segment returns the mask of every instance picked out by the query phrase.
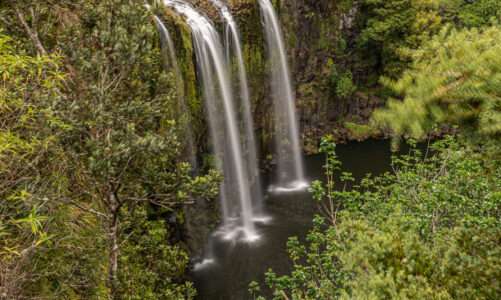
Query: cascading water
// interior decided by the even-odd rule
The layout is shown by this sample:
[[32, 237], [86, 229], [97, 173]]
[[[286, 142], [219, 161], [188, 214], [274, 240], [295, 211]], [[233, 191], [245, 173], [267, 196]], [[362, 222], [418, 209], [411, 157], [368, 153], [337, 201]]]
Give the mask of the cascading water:
[[274, 8], [269, 0], [259, 0], [266, 38], [269, 61], [271, 72], [271, 82], [273, 93], [273, 98], [275, 117], [275, 129], [276, 157], [278, 165], [278, 187], [271, 187], [270, 191], [283, 192], [299, 190], [306, 188], [308, 184], [305, 180], [303, 161], [300, 142], [298, 123], [295, 106], [295, 98], [293, 92], [284, 44], [283, 37]]
[[255, 212], [259, 214], [262, 213], [262, 193], [261, 180], [259, 172], [258, 159], [255, 134], [254, 131], [254, 123], [252, 115], [250, 96], [246, 67], [244, 63], [240, 35], [238, 27], [228, 7], [219, 0], [210, 0], [219, 10], [225, 22], [225, 44], [228, 68], [232, 65], [231, 54], [233, 53], [236, 59], [238, 74], [240, 94], [240, 98], [242, 107], [242, 115], [244, 130], [244, 139], [243, 141], [248, 175], [251, 182], [251, 189]]
[[[194, 48], [202, 81], [205, 101], [208, 114], [213, 146], [218, 162], [218, 166], [225, 176], [221, 189], [221, 197], [224, 222], [223, 231], [229, 239], [235, 237], [242, 232], [245, 240], [251, 241], [257, 238], [255, 227], [253, 221], [253, 212], [251, 200], [251, 193], [247, 171], [246, 162], [243, 155], [239, 130], [233, 102], [233, 95], [231, 83], [228, 72], [227, 62], [224, 56], [220, 36], [208, 19], [199, 13], [188, 3], [178, 0], [163, 0], [165, 5], [172, 8], [178, 13], [184, 16], [192, 31]], [[238, 205], [234, 205], [232, 199], [238, 199]], [[240, 227], [234, 225], [236, 219]], [[224, 118], [219, 117], [222, 110]]]
[[187, 147], [186, 151], [193, 169], [196, 170], [198, 167], [191, 123], [191, 115], [187, 105], [184, 90], [184, 80], [179, 66], [174, 44], [168, 30], [158, 16], [154, 15], [153, 17], [157, 26], [161, 39], [162, 48], [164, 53], [165, 61], [169, 63], [173, 70], [176, 78], [176, 86], [177, 90], [178, 104], [180, 107], [179, 111], [181, 116], [181, 124], [185, 130], [184, 134], [187, 140]]

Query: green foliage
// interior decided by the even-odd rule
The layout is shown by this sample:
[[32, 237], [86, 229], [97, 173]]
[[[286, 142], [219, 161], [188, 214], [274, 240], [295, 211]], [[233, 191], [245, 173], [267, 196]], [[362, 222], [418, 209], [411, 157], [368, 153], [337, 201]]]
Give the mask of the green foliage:
[[397, 95], [402, 95], [403, 101], [390, 98], [387, 109], [381, 110], [374, 115], [376, 121], [391, 128], [398, 135], [408, 134], [414, 137], [420, 138], [437, 126], [444, 124], [460, 126], [464, 130], [479, 136], [495, 136], [501, 132], [501, 104], [500, 100], [501, 90], [501, 58], [499, 54], [501, 50], [501, 30], [498, 25], [482, 29], [458, 30], [445, 28], [422, 48], [414, 53], [414, 61], [410, 69], [406, 71], [398, 81], [382, 80], [386, 85], [394, 90]]
[[[13, 1], [0, 2], [0, 23], [11, 38], [0, 32], [0, 235], [0, 298], [13, 299], [169, 299], [194, 298], [195, 291], [184, 275], [189, 260], [178, 234], [184, 222], [183, 206], [191, 204], [194, 198], [211, 199], [217, 194], [220, 175], [213, 172], [194, 178], [180, 153], [183, 129], [177, 124], [176, 99], [171, 75], [163, 69], [156, 29], [141, 0]], [[325, 139], [320, 147], [327, 156], [326, 171], [327, 183], [314, 182], [311, 190], [325, 217], [317, 217], [305, 245], [293, 237], [288, 244], [294, 270], [288, 277], [269, 272], [267, 277], [277, 299], [386, 298], [463, 299], [495, 299], [500, 297], [500, 160], [484, 158], [486, 147], [459, 146], [451, 140], [437, 144], [434, 155], [423, 158], [422, 152], [394, 160], [395, 174], [366, 179], [352, 190], [353, 178], [345, 173], [340, 179], [346, 188], [336, 191], [334, 174], [341, 171], [332, 140]], [[453, 124], [481, 140], [500, 136], [500, 29], [494, 20], [501, 16], [499, 0], [363, 0], [359, 49], [375, 60], [371, 73], [401, 80], [383, 82], [398, 95], [375, 119], [398, 133], [421, 137], [440, 124]], [[357, 89], [348, 65], [341, 72], [333, 66], [329, 84], [331, 95], [348, 99]], [[336, 56], [348, 56], [353, 41], [340, 39], [336, 46]], [[262, 70], [261, 50], [246, 48], [247, 54]], [[365, 136], [371, 128], [354, 124], [346, 125], [356, 135]], [[187, 66], [192, 58], [188, 49], [182, 63], [194, 84], [195, 72]], [[188, 31], [181, 32], [186, 46], [192, 42]], [[190, 84], [188, 96], [195, 99], [196, 89]], [[352, 1], [337, 3], [346, 12]], [[442, 28], [445, 23], [469, 30]], [[254, 294], [261, 292], [255, 283], [249, 290]], [[498, 147], [493, 138], [490, 151], [495, 152]], [[331, 33], [325, 25], [319, 32]], [[322, 48], [328, 45], [327, 40], [320, 40]]]
[[340, 97], [341, 97], [345, 98], [350, 96], [356, 91], [356, 87], [354, 83], [353, 84], [352, 76], [351, 72], [347, 72], [341, 76], [338, 81], [336, 89], [336, 94]]
[[[171, 231], [184, 223], [183, 206], [192, 203], [195, 197], [210, 200], [217, 194], [220, 176], [214, 172], [195, 178], [191, 176], [192, 169], [180, 156], [181, 143], [178, 138], [179, 129], [175, 120], [175, 94], [171, 77], [163, 70], [157, 31], [141, 1], [106, 0], [63, 2], [57, 4], [34, 1], [1, 3], [0, 7], [10, 23], [9, 32], [24, 36], [18, 40], [31, 43], [16, 47], [0, 34], [0, 111], [3, 120], [0, 129], [0, 174], [1, 180], [0, 233], [5, 239], [0, 240], [0, 278], [0, 298], [6, 298], [93, 299], [160, 299], [192, 298], [195, 294], [184, 276], [187, 260], [183, 246]], [[32, 57], [23, 54], [40, 48], [29, 46], [34, 40], [32, 33], [36, 30], [41, 46], [54, 55]], [[16, 9], [24, 16], [28, 30], [17, 21]], [[164, 222], [171, 215], [177, 216], [174, 223]]]
[[[68, 46], [62, 45], [62, 50], [72, 55], [72, 62], [77, 69], [74, 80], [85, 84], [84, 88], [72, 87], [78, 94], [73, 99], [73, 106], [64, 114], [74, 129], [68, 136], [68, 151], [82, 159], [78, 161], [81, 176], [71, 179], [85, 191], [85, 196], [78, 200], [101, 213], [107, 236], [108, 272], [107, 287], [112, 298], [128, 298], [169, 299], [177, 295], [193, 295], [193, 288], [188, 284], [184, 284], [183, 274], [186, 266], [186, 255], [179, 247], [173, 246], [179, 241], [172, 239], [160, 239], [169, 236], [160, 230], [161, 216], [146, 218], [137, 214], [149, 204], [172, 213], [182, 214], [182, 205], [191, 201], [197, 196], [212, 198], [217, 192], [218, 175], [211, 172], [207, 177], [191, 178], [191, 166], [180, 162], [181, 143], [177, 138], [179, 131], [175, 122], [170, 118], [175, 116], [176, 100], [171, 77], [164, 73], [158, 42], [158, 34], [141, 2], [119, 1], [84, 1], [79, 11], [80, 22], [67, 28]], [[164, 263], [152, 264], [152, 256], [143, 256], [144, 260], [130, 257], [140, 253], [157, 253], [156, 259], [164, 259]], [[129, 233], [131, 228], [128, 222], [139, 222], [137, 232]], [[82, 43], [88, 47], [75, 47], [75, 43]], [[144, 240], [140, 239], [140, 232], [144, 235]], [[183, 223], [182, 216], [177, 222]], [[167, 265], [177, 260], [177, 264]]]
[[[0, 275], [3, 279], [0, 285], [0, 293], [11, 300], [21, 296], [30, 297], [37, 295], [41, 297], [57, 298], [63, 295], [75, 295], [74, 290], [78, 290], [80, 295], [99, 295], [101, 288], [98, 282], [104, 278], [94, 267], [103, 261], [92, 250], [100, 251], [99, 229], [93, 216], [84, 216], [72, 207], [65, 205], [71, 194], [69, 183], [69, 157], [62, 144], [65, 136], [72, 130], [71, 125], [63, 121], [58, 112], [64, 101], [61, 89], [65, 76], [61, 69], [61, 58], [55, 55], [34, 57], [23, 54], [8, 37], [0, 35], [0, 76], [1, 80], [0, 97], [0, 113], [3, 120], [0, 130], [0, 172], [1, 182], [0, 229], [2, 237], [0, 244]], [[73, 226], [73, 222], [78, 222], [79, 226]]]
[[440, 29], [442, 20], [439, 11], [438, 0], [366, 0], [362, 2], [362, 9], [364, 12], [365, 23], [358, 42], [360, 47], [369, 53], [367, 55], [375, 55], [383, 68], [379, 71], [389, 76], [398, 76], [406, 67], [409, 61], [409, 50], [418, 48], [423, 42], [427, 40]]
[[344, 72], [339, 72], [334, 64], [333, 64], [331, 68], [331, 75], [329, 80], [332, 93], [338, 97], [343, 98], [347, 98], [351, 96], [357, 89], [356, 85], [353, 83], [352, 74], [349, 70]]
[[501, 3], [496, 0], [479, 0], [475, 1], [455, 0], [441, 0], [440, 5], [445, 19], [461, 27], [480, 27], [490, 25], [493, 20], [499, 20], [501, 16]]
[[410, 220], [398, 212], [389, 216], [389, 220], [377, 227], [364, 221], [346, 221], [338, 234], [348, 239], [343, 245], [350, 250], [339, 254], [339, 258], [343, 267], [342, 272], [351, 276], [342, 292], [340, 299], [494, 299], [500, 296], [501, 291], [497, 285], [496, 280], [501, 274], [498, 269], [501, 264], [499, 257], [501, 250], [497, 242], [501, 236], [500, 228], [481, 229], [461, 227], [435, 235], [431, 247], [413, 228]]
[[165, 242], [170, 239], [169, 225], [163, 220], [152, 221], [143, 207], [126, 214], [123, 227], [128, 237], [128, 241], [123, 248], [119, 264], [123, 266], [120, 275], [120, 293], [124, 298], [141, 300], [152, 299], [194, 299], [195, 291], [190, 282], [181, 282], [189, 261], [188, 255], [178, 246], [169, 245]]
[[353, 123], [354, 122], [345, 122], [344, 125], [349, 131], [352, 138], [356, 140], [365, 140], [370, 137], [375, 135], [378, 131], [370, 125]]
[[[17, 53], [12, 41], [0, 31], [0, 117], [3, 121], [0, 125], [0, 274], [2, 280], [0, 287], [0, 295], [14, 296], [18, 294], [32, 277], [39, 274], [26, 271], [30, 266], [30, 259], [37, 250], [50, 243], [57, 231], [49, 230], [59, 210], [51, 201], [65, 194], [58, 189], [64, 186], [64, 179], [55, 174], [63, 167], [64, 156], [57, 144], [60, 138], [60, 133], [68, 128], [56, 115], [55, 108], [61, 100], [58, 94], [58, 88], [63, 78], [60, 68], [58, 56], [34, 57]], [[48, 218], [49, 212], [55, 216]]]
[[[335, 154], [335, 146], [328, 137], [322, 143], [322, 150], [326, 155], [326, 183], [316, 182], [312, 185], [313, 198], [323, 207], [324, 217], [317, 216], [313, 222], [314, 226], [306, 238], [306, 244], [300, 243], [297, 238], [291, 238], [288, 243], [289, 255], [295, 267], [289, 275], [279, 276], [271, 271], [267, 273], [267, 283], [274, 292], [274, 299], [497, 299], [501, 294], [499, 283], [501, 264], [499, 239], [501, 235], [501, 222], [500, 167], [499, 162], [493, 164], [475, 149], [465, 148], [450, 138], [435, 144], [430, 150], [434, 155], [423, 154], [420, 150], [413, 150], [410, 155], [394, 159], [395, 173], [372, 178], [368, 177], [351, 189], [335, 190], [333, 174], [341, 169]], [[341, 182], [348, 183], [353, 179], [347, 173], [340, 177]], [[255, 293], [259, 290], [254, 286], [251, 290]]]
[[501, 3], [496, 0], [480, 0], [476, 1], [458, 0], [364, 0], [362, 4], [362, 31], [358, 41], [359, 48], [366, 53], [366, 57], [374, 59], [374, 67], [379, 73], [391, 78], [397, 78], [409, 65], [412, 60], [412, 54], [414, 50], [418, 49], [433, 36], [438, 33], [445, 24], [449, 24], [457, 28], [467, 28], [488, 26], [501, 17]]

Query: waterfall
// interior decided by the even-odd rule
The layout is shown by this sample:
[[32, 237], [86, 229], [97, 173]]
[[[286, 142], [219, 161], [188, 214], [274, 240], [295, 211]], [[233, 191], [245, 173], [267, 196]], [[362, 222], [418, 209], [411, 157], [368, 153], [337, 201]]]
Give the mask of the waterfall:
[[[241, 140], [234, 103], [232, 87], [228, 72], [227, 60], [225, 58], [220, 36], [210, 21], [204, 16], [199, 13], [188, 3], [178, 0], [164, 0], [165, 5], [171, 7], [178, 13], [186, 18], [187, 23], [191, 29], [195, 53], [201, 78], [211, 133], [213, 146], [219, 168], [224, 174], [224, 181], [221, 187], [221, 199], [224, 223], [223, 232], [230, 238], [234, 238], [243, 232], [244, 239], [252, 241], [257, 238], [255, 227], [253, 221], [253, 213], [247, 164], [242, 151]], [[234, 205], [233, 199], [238, 199], [238, 205]], [[238, 226], [234, 225], [236, 219]]]
[[192, 167], [194, 170], [198, 169], [198, 165], [196, 155], [196, 151], [194, 143], [193, 132], [191, 122], [191, 114], [187, 104], [184, 92], [184, 82], [182, 74], [178, 64], [177, 56], [175, 51], [175, 47], [169, 32], [158, 16], [154, 15], [153, 17], [157, 26], [160, 35], [163, 54], [166, 65], [170, 64], [174, 72], [176, 79], [176, 85], [179, 109], [178, 107], [178, 113], [181, 115], [180, 120], [181, 124], [184, 129], [184, 136], [186, 137], [187, 147], [186, 152]]
[[[242, 115], [244, 130], [244, 138], [243, 142], [248, 171], [247, 171], [249, 178], [252, 182], [251, 189], [255, 212], [262, 213], [262, 193], [261, 180], [259, 170], [258, 159], [253, 117], [252, 115], [250, 95], [246, 68], [244, 62], [240, 35], [238, 27], [228, 7], [218, 0], [210, 0], [219, 10], [225, 22], [225, 44], [227, 64], [230, 68], [232, 64], [231, 57], [232, 52], [236, 59], [238, 74], [241, 105], [243, 110]], [[231, 69], [227, 71], [232, 72]]]
[[295, 99], [292, 87], [289, 69], [284, 44], [283, 37], [274, 8], [269, 0], [259, 0], [267, 44], [268, 57], [271, 70], [271, 80], [275, 118], [275, 131], [276, 157], [278, 165], [278, 183], [279, 187], [269, 189], [276, 191], [291, 191], [305, 189], [307, 186], [305, 179], [298, 124], [295, 106]]

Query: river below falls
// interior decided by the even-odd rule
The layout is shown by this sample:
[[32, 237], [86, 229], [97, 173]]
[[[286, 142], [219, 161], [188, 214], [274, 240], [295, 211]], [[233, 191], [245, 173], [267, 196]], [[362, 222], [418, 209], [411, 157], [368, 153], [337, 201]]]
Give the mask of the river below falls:
[[[264, 286], [265, 273], [270, 269], [281, 275], [291, 271], [291, 264], [286, 251], [286, 244], [289, 237], [296, 236], [303, 240], [311, 226], [313, 217], [317, 212], [317, 207], [309, 193], [307, 191], [287, 194], [267, 194], [265, 198], [265, 210], [271, 221], [256, 225], [261, 238], [255, 243], [230, 242], [211, 237], [209, 242], [215, 258], [215, 262], [193, 272], [192, 276], [198, 293], [197, 299], [210, 300], [239, 300], [252, 299], [248, 292], [249, 282], [256, 281]], [[389, 141], [381, 140], [370, 140], [363, 142], [338, 145], [336, 152], [342, 164], [343, 171], [351, 172], [358, 181], [368, 173], [378, 175], [391, 170], [391, 149]], [[321, 155], [305, 157], [305, 171], [309, 181], [324, 179], [323, 166], [326, 159]], [[266, 174], [264, 178], [266, 189], [270, 184], [271, 174]]]

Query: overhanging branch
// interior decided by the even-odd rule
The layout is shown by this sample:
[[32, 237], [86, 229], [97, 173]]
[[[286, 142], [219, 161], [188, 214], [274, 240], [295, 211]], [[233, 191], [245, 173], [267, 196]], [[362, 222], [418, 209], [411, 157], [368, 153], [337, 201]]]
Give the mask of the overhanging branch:
[[24, 15], [18, 7], [15, 7], [15, 11], [17, 16], [19, 20], [29, 37], [32, 41], [40, 56], [41, 55], [47, 55], [47, 52], [43, 46], [40, 40], [37, 32], [36, 29], [30, 27], [26, 21]]

